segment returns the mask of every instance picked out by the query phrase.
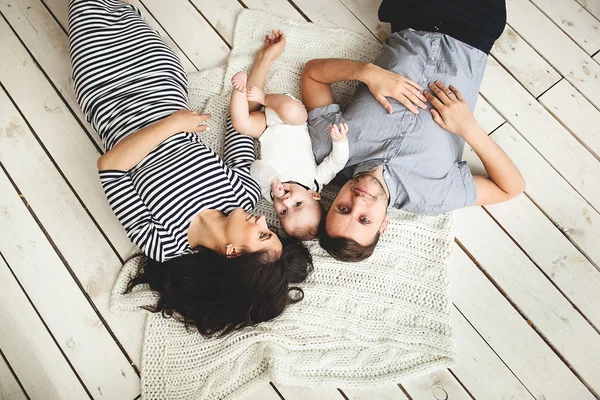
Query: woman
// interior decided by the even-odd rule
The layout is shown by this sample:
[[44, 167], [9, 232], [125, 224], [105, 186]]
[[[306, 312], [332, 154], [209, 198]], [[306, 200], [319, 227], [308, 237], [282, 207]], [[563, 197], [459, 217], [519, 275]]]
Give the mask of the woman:
[[[187, 96], [187, 78], [179, 59], [164, 43], [158, 34], [147, 25], [136, 8], [119, 0], [71, 0], [69, 4], [69, 34], [73, 81], [78, 102], [90, 123], [102, 139], [106, 152], [98, 161], [100, 178], [110, 205], [132, 241], [142, 249], [146, 256], [143, 269], [130, 285], [130, 289], [138, 283], [147, 283], [161, 295], [155, 311], [175, 316], [204, 334], [224, 332], [273, 318], [290, 302], [287, 284], [303, 281], [312, 265], [308, 251], [298, 242], [283, 246], [279, 238], [268, 228], [264, 217], [252, 217], [244, 210], [252, 210], [260, 196], [260, 188], [250, 176], [250, 167], [255, 158], [252, 139], [236, 132], [228, 121], [223, 160], [203, 143], [194, 132], [203, 132], [206, 128], [202, 123], [211, 116], [189, 111]], [[263, 53], [272, 59], [281, 52], [267, 40]]]

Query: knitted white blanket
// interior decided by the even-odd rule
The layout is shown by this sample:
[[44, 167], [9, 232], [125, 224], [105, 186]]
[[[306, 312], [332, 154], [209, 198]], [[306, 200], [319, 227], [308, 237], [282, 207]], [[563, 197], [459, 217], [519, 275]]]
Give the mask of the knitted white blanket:
[[[365, 387], [387, 383], [397, 383], [408, 376], [446, 367], [455, 362], [449, 314], [447, 267], [453, 238], [453, 222], [450, 215], [422, 216], [391, 210], [391, 223], [372, 257], [362, 263], [348, 264], [334, 261], [314, 242], [308, 244], [314, 259], [315, 271], [302, 286], [305, 293], [304, 301], [290, 306], [278, 319], [219, 338], [207, 338], [186, 331], [181, 323], [148, 313], [142, 361], [142, 393], [144, 399], [225, 399], [236, 398], [264, 381], [270, 380], [284, 385], [305, 386]], [[192, 108], [211, 113], [211, 134], [202, 135], [206, 143], [221, 153], [231, 90], [230, 79], [234, 73], [249, 68], [266, 32], [279, 27], [287, 33], [286, 52], [274, 63], [266, 85], [266, 92], [288, 92], [300, 98], [300, 75], [305, 62], [313, 58], [337, 57], [371, 61], [380, 53], [381, 44], [342, 29], [326, 29], [307, 23], [283, 20], [261, 12], [247, 10], [240, 13], [236, 28], [234, 45], [228, 66], [204, 71], [190, 76], [190, 99]], [[121, 313], [145, 312], [138, 307], [152, 303], [157, 299], [150, 290], [138, 287], [130, 294], [123, 294], [129, 278], [138, 269], [135, 261], [124, 266], [113, 290], [112, 310]], [[343, 106], [350, 98], [356, 85], [344, 83], [335, 86], [334, 95]], [[263, 199], [256, 210], [266, 214], [271, 223], [277, 223], [272, 208]], [[325, 188], [325, 201], [333, 199], [336, 188]]]

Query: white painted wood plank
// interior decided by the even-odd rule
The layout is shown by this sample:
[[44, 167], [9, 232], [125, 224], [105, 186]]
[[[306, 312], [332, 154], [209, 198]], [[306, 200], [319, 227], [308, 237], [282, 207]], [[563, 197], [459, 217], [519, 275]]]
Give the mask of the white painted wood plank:
[[[485, 207], [528, 255], [578, 308], [596, 327], [600, 327], [600, 310], [597, 306], [597, 295], [600, 291], [600, 272], [567, 238], [553, 223], [528, 197], [521, 196], [510, 201]], [[555, 196], [561, 191], [551, 186], [544, 170], [538, 175], [530, 174], [529, 164], [521, 164], [520, 151], [525, 153], [525, 160], [532, 151], [516, 133], [512, 135], [503, 135], [504, 140], [498, 140], [500, 145], [509, 144], [506, 149], [511, 157], [515, 154], [518, 166], [525, 165], [524, 173], [527, 181], [549, 189], [550, 198], [557, 199], [556, 210], [552, 210], [550, 218], [562, 209], [569, 209], [574, 204], [562, 203], [561, 200], [569, 201], [573, 198], [569, 196]], [[472, 171], [485, 175], [483, 164], [471, 149], [467, 147], [464, 159], [467, 160]], [[589, 215], [594, 215], [594, 221], [598, 218], [593, 209]], [[528, 184], [527, 192], [531, 195], [532, 186]], [[590, 211], [584, 208], [584, 218]], [[545, 163], [540, 159], [539, 167]], [[545, 171], [553, 171], [547, 166]], [[569, 215], [578, 214], [567, 211]], [[498, 139], [495, 133], [492, 138]], [[541, 182], [533, 181], [540, 178]], [[514, 147], [509, 146], [514, 142]], [[518, 146], [523, 142], [523, 147]], [[535, 165], [535, 160], [530, 162]]]
[[348, 388], [342, 389], [345, 396], [350, 400], [408, 400], [408, 398], [402, 391], [398, 385], [389, 384], [371, 388], [360, 389], [352, 388]]
[[243, 2], [248, 8], [253, 9], [259, 10], [270, 13], [277, 16], [294, 20], [302, 21], [306, 21], [304, 17], [291, 5], [289, 1], [285, 0], [243, 0]]
[[563, 176], [569, 181], [572, 186], [598, 210], [600, 210], [600, 162], [583, 146], [542, 106], [492, 58], [489, 58], [481, 90], [483, 95], [536, 149]]
[[[111, 399], [133, 398], [140, 393], [140, 381], [134, 370], [105, 327], [99, 323], [98, 317], [69, 272], [52, 247], [3, 172], [0, 175], [0, 191], [3, 195], [0, 201], [0, 250], [12, 270], [61, 348], [93, 396]], [[12, 357], [7, 356], [12, 366]], [[19, 319], [18, 313], [14, 318]]]
[[[0, 325], [0, 347], [26, 392], [33, 399], [58, 400], [77, 400], [89, 398], [86, 392], [33, 308], [4, 261], [0, 257], [0, 279], [2, 286], [0, 293], [0, 314], [2, 318]], [[3, 226], [6, 215], [11, 213], [12, 209], [2, 201], [0, 220], [0, 226]], [[6, 175], [0, 171], [0, 181], [6, 182]], [[0, 396], [5, 387], [1, 383]], [[12, 188], [8, 189], [14, 192]]]
[[600, 272], [591, 264], [532, 202], [524, 196], [520, 196], [513, 201], [486, 207], [493, 217], [500, 221], [502, 226], [557, 286], [597, 328], [600, 328], [600, 308], [598, 302], [600, 295]]
[[[593, 260], [596, 266], [600, 265], [600, 247], [597, 240], [600, 235], [600, 214], [595, 210], [553, 169], [547, 163], [510, 125], [506, 124], [491, 136], [509, 156], [522, 173], [527, 184], [526, 193], [532, 200], [565, 235], [582, 251]], [[476, 162], [466, 149], [465, 156], [470, 165], [476, 166]]]
[[[217, 31], [220, 36], [222, 36], [229, 46], [233, 46], [233, 41], [235, 26], [238, 14], [244, 7], [237, 0], [225, 0], [219, 3], [216, 3], [210, 0], [190, 0], [200, 11], [202, 14]], [[268, 12], [268, 13], [290, 19], [305, 21], [301, 14], [295, 9], [285, 0], [252, 0], [243, 3], [250, 8]], [[272, 29], [279, 29], [275, 25]]]
[[210, 23], [214, 27], [231, 47], [233, 44], [233, 36], [235, 24], [238, 12], [243, 9], [242, 5], [236, 0], [220, 0], [216, 2], [212, 0], [190, 0]]
[[480, 95], [478, 95], [478, 99], [474, 111], [474, 115], [476, 119], [484, 131], [489, 134], [502, 125], [505, 121], [503, 117], [499, 115], [487, 101]]
[[595, 392], [600, 392], [600, 336], [528, 258], [510, 239], [492, 219], [479, 206], [456, 211], [457, 229], [456, 236], [491, 277], [562, 355]]
[[457, 245], [453, 251], [449, 270], [450, 276], [450, 296], [458, 308], [520, 380], [537, 399], [556, 400], [574, 399], [583, 400], [595, 398], [588, 390], [518, 313]]
[[20, 111], [24, 114], [43, 144], [98, 224], [118, 251], [123, 257], [130, 253], [133, 246], [126, 236], [124, 231], [107, 202], [98, 178], [96, 164], [99, 153], [65, 105], [2, 18], [0, 20], [0, 53], [0, 79], [13, 100], [18, 104]]
[[598, 19], [600, 20], [600, 0], [576, 0], [585, 8]]
[[600, 50], [600, 22], [578, 3], [574, 0], [530, 0], [535, 4], [563, 31], [586, 51], [590, 55]]
[[[510, 399], [514, 400], [521, 399], [533, 400], [534, 398], [463, 316], [457, 309], [453, 307], [451, 317], [457, 352], [457, 363], [450, 368], [462, 383], [476, 399]], [[451, 284], [460, 285], [459, 281]]]
[[377, 37], [381, 41], [383, 41], [389, 37], [391, 33], [391, 24], [379, 21], [378, 14], [378, 10], [382, 0], [339, 0]]
[[141, 1], [168, 33], [199, 70], [224, 64], [226, 61], [230, 51], [225, 42], [221, 39], [193, 5], [187, 0], [171, 0], [167, 2], [162, 0], [145, 0]]
[[528, 0], [507, 0], [507, 6], [508, 22], [515, 31], [521, 36], [588, 99], [597, 107], [600, 107], [600, 65], [592, 60], [588, 54], [584, 51], [566, 35], [550, 20]]
[[315, 0], [294, 0], [294, 2], [312, 22], [318, 25], [326, 27], [339, 27], [348, 29], [354, 31], [367, 37], [373, 36], [369, 30], [338, 0], [329, 1]]
[[[600, 310], [597, 306], [598, 293], [600, 293], [600, 271], [590, 262], [527, 196], [520, 196], [510, 201], [485, 207], [535, 263], [536, 263], [564, 294], [596, 327], [600, 327]], [[527, 165], [524, 171], [527, 183], [539, 178], [543, 181], [532, 183], [549, 190], [546, 200], [557, 199], [556, 206], [551, 213], [551, 217], [561, 210], [567, 209], [565, 214], [574, 215], [568, 210], [577, 203], [561, 203], [561, 200], [572, 201], [570, 196], [557, 196], [560, 190], [549, 185], [548, 178], [543, 172], [538, 176], [531, 175]], [[464, 159], [468, 161], [471, 171], [485, 176], [483, 165], [475, 153], [467, 146]], [[534, 150], [525, 144], [519, 149], [519, 144], [523, 139], [516, 136], [500, 141], [501, 145], [506, 142], [510, 144], [516, 139], [515, 147], [526, 154]], [[527, 193], [531, 196], [534, 189], [536, 196], [540, 193], [528, 184]], [[512, 148], [505, 148], [512, 157]], [[539, 166], [543, 166], [544, 162], [541, 158]], [[546, 170], [552, 170], [546, 166]]]
[[344, 398], [337, 389], [329, 387], [313, 388], [286, 386], [275, 384], [278, 390], [284, 398], [286, 400], [308, 400], [306, 399], [315, 400], [341, 400]]
[[[0, 399], [7, 400], [24, 400], [28, 398], [20, 386], [5, 360], [0, 356]], [[0, 269], [7, 268], [1, 259], [0, 261]], [[0, 274], [2, 273], [0, 270]]]
[[[163, 28], [158, 23], [139, 0], [126, 0], [126, 2], [131, 4], [138, 8], [141, 12], [148, 24], [159, 33], [165, 42], [175, 53], [180, 59], [185, 70], [189, 72], [195, 71], [197, 70], [187, 57], [182, 51], [173, 41]], [[55, 18], [58, 20], [62, 28], [66, 31], [68, 31], [68, 0], [42, 0], [50, 10]], [[37, 61], [41, 63], [45, 69], [45, 65], [40, 61]]]
[[442, 399], [471, 400], [470, 396], [448, 370], [444, 369], [426, 375], [413, 378], [402, 381], [401, 384], [412, 398], [419, 399]]
[[[145, 316], [120, 316], [109, 311], [110, 293], [122, 264], [86, 212], [58, 172], [4, 92], [0, 90], [0, 128], [5, 133], [0, 135], [0, 160], [13, 181], [27, 200], [34, 213], [54, 242], [95, 305], [130, 356], [138, 366], [141, 365], [141, 353]], [[35, 165], [35, 172], [30, 168]]]
[[549, 64], [507, 24], [503, 33], [492, 48], [491, 53], [510, 73], [513, 76], [535, 97], [537, 97], [558, 82], [563, 77]]
[[558, 119], [582, 144], [598, 158], [600, 158], [600, 112], [592, 105], [569, 83], [563, 80], [538, 99], [554, 117]]
[[280, 400], [280, 398], [272, 387], [269, 382], [265, 382], [249, 394], [239, 399], [242, 400]]
[[[36, 60], [40, 63], [56, 89], [66, 101], [72, 111], [83, 125], [88, 133], [94, 140], [101, 149], [102, 145], [100, 138], [87, 122], [77, 103], [71, 80], [70, 62], [67, 37], [63, 30], [57, 25], [50, 14], [38, 0], [0, 0], [0, 10]], [[67, 2], [63, 1], [65, 12]], [[0, 44], [1, 48], [5, 44]]]

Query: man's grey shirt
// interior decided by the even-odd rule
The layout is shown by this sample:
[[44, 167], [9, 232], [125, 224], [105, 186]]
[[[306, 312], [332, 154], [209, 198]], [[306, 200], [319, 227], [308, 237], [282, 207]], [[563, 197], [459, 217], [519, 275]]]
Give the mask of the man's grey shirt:
[[[361, 83], [347, 109], [342, 112], [337, 103], [312, 110], [309, 114], [309, 129], [316, 161], [320, 163], [330, 152], [332, 147], [328, 132], [328, 124], [346, 121], [349, 126], [350, 159], [340, 176], [348, 179], [357, 174], [372, 170], [380, 165], [384, 164], [384, 177], [390, 192], [390, 205], [408, 211], [423, 214], [437, 214], [474, 204], [476, 197], [476, 190], [472, 176], [465, 162], [461, 162], [464, 145], [462, 138], [443, 129], [434, 122], [430, 111], [421, 109], [419, 114], [415, 115], [394, 99], [388, 98], [395, 111], [390, 115], [373, 96], [366, 85]], [[459, 90], [473, 111], [488, 56], [481, 51], [444, 34], [406, 30], [392, 34], [385, 43], [383, 52], [374, 64], [400, 74], [426, 87], [428, 83], [438, 80]]]

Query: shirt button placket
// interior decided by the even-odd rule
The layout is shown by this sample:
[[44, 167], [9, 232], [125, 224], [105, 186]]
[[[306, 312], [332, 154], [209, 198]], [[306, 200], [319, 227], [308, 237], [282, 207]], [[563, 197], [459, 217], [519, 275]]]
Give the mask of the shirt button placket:
[[437, 65], [437, 60], [439, 56], [440, 48], [440, 39], [437, 34], [435, 37], [431, 39], [428, 60], [430, 61], [426, 63], [426, 67], [424, 73], [424, 78], [422, 79], [423, 83], [426, 83], [434, 76]]

